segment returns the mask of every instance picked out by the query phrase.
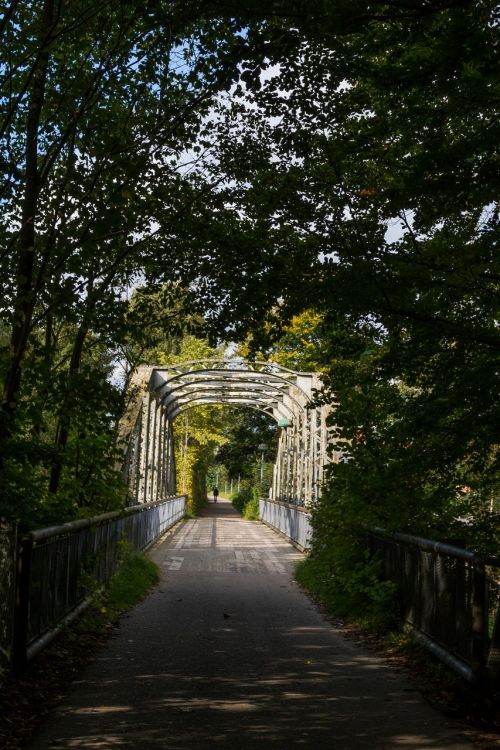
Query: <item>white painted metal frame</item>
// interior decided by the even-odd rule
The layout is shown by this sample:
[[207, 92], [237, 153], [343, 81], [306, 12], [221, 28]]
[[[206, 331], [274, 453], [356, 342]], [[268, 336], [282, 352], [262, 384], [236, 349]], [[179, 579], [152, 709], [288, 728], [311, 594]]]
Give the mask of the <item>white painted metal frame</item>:
[[252, 362], [236, 359], [206, 359], [172, 365], [167, 367], [140, 367], [134, 376], [131, 387], [136, 397], [131, 399], [131, 406], [121, 425], [121, 433], [127, 445], [123, 470], [133, 503], [148, 502], [174, 495], [176, 491], [173, 428], [176, 417], [201, 404], [228, 404], [248, 407], [265, 413], [278, 423], [280, 432], [269, 499], [309, 507], [318, 496], [326, 463], [336, 458], [328, 455], [328, 429], [326, 421], [329, 407], [316, 406], [313, 399], [315, 391], [321, 388], [320, 376], [315, 373], [299, 373], [270, 362]]

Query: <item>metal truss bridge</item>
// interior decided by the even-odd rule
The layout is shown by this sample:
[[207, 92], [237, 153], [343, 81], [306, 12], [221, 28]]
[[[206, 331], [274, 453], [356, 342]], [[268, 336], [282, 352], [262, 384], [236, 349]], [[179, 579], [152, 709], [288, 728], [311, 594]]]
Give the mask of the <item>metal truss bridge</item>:
[[318, 495], [326, 463], [337, 458], [328, 453], [328, 428], [326, 420], [330, 407], [316, 406], [313, 400], [314, 392], [322, 387], [320, 377], [317, 373], [299, 373], [270, 362], [252, 362], [236, 359], [206, 359], [171, 365], [165, 367], [141, 366], [133, 377], [130, 388], [130, 406], [121, 424], [121, 434], [127, 446], [123, 470], [133, 503], [145, 503], [176, 495], [176, 479], [173, 436], [176, 418], [197, 406], [209, 404], [227, 404], [255, 409], [266, 414], [277, 423], [279, 430], [277, 457], [274, 466], [270, 500], [309, 507]]

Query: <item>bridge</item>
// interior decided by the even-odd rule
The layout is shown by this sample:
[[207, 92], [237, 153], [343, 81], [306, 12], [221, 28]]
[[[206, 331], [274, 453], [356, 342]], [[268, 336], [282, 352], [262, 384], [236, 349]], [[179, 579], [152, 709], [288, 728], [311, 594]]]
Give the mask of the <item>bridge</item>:
[[50, 714], [29, 745], [30, 750], [114, 749], [199, 750], [209, 747], [231, 750], [302, 748], [313, 750], [386, 750], [390, 748], [453, 750], [474, 750], [471, 742], [461, 734], [459, 726], [443, 717], [427, 704], [404, 675], [390, 670], [381, 658], [342, 638], [337, 628], [327, 621], [292, 579], [293, 567], [303, 555], [264, 525], [241, 519], [227, 500], [209, 504], [200, 517], [179, 523], [148, 552], [160, 567], [161, 581], [148, 598], [122, 619], [115, 633], [67, 691], [63, 702]]
[[[328, 418], [331, 407], [320, 404], [314, 397], [321, 387], [320, 374], [296, 372], [272, 362], [250, 362], [235, 358], [198, 360], [170, 365], [140, 367], [131, 379], [129, 405], [119, 427], [124, 453], [122, 471], [129, 488], [129, 506], [123, 510], [35, 531], [18, 539], [16, 526], [0, 525], [0, 594], [0, 664], [22, 666], [56, 637], [61, 627], [76, 617], [89, 601], [79, 582], [82, 569], [90, 572], [99, 584], [106, 584], [117, 566], [120, 539], [126, 539], [137, 549], [147, 548], [185, 516], [186, 496], [177, 495], [174, 442], [176, 420], [198, 405], [221, 404], [256, 409], [275, 421], [279, 431], [277, 452], [269, 498], [260, 498], [260, 519], [304, 551], [311, 543], [310, 512], [320, 492], [323, 475], [329, 462], [340, 461], [341, 455], [329, 451], [330, 426]], [[372, 529], [366, 541], [383, 562], [383, 574], [398, 590], [401, 621], [411, 625], [422, 644], [469, 681], [475, 681], [485, 674], [498, 675], [500, 668], [500, 586], [488, 576], [484, 560], [477, 554], [430, 540]]]
[[[382, 659], [365, 653], [345, 642], [293, 582], [293, 565], [302, 555], [264, 525], [241, 520], [228, 502], [211, 503], [198, 519], [185, 519], [186, 497], [176, 495], [174, 432], [177, 418], [199, 405], [222, 404], [256, 409], [275, 421], [280, 432], [269, 499], [261, 499], [261, 519], [301, 547], [306, 547], [309, 512], [319, 494], [325, 466], [341, 457], [329, 451], [329, 408], [314, 401], [322, 381], [317, 373], [298, 373], [270, 362], [218, 359], [139, 368], [131, 382], [129, 406], [119, 427], [124, 449], [123, 475], [129, 486], [131, 508], [36, 531], [16, 541], [16, 528], [0, 528], [0, 544], [8, 554], [2, 558], [5, 606], [0, 607], [0, 661], [22, 668], [52, 641], [91, 601], [81, 586], [82, 570], [104, 585], [116, 570], [121, 539], [140, 549], [148, 548], [161, 570], [160, 587], [121, 624], [120, 631], [67, 694], [64, 704], [42, 727], [30, 748], [70, 748], [83, 741], [86, 747], [205, 747], [215, 737], [220, 748], [288, 747], [331, 748], [333, 737], [339, 750], [397, 747], [471, 750], [472, 744], [425, 705], [405, 679], [389, 672]], [[409, 623], [422, 644], [471, 682], [487, 672], [496, 679], [499, 669], [500, 589], [485, 573], [484, 563], [472, 553], [435, 542], [373, 529], [371, 544], [384, 562], [384, 576], [398, 586], [401, 620]]]
[[121, 424], [121, 435], [126, 447], [123, 468], [123, 476], [130, 489], [130, 498], [134, 504], [150, 502], [176, 494], [176, 479], [174, 448], [174, 428], [176, 419], [191, 409], [204, 404], [226, 404], [254, 409], [266, 414], [277, 423], [279, 430], [278, 446], [270, 495], [272, 501], [310, 508], [318, 496], [325, 467], [329, 462], [338, 460], [338, 454], [328, 452], [329, 430], [326, 420], [332, 407], [316, 404], [314, 397], [321, 387], [321, 376], [316, 373], [300, 373], [271, 362], [252, 362], [234, 359], [206, 359], [181, 363], [165, 367], [145, 366], [138, 369], [130, 383], [130, 405]]

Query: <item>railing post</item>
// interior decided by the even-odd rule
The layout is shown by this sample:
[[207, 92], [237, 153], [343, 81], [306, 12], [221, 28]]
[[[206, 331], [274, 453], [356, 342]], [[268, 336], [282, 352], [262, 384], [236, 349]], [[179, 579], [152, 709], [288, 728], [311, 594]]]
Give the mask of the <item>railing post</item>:
[[17, 524], [0, 518], [0, 680], [3, 671], [10, 671], [12, 666], [13, 654], [14, 620], [17, 570]]
[[483, 560], [477, 559], [472, 565], [473, 590], [472, 595], [472, 618], [471, 629], [472, 641], [473, 671], [476, 682], [480, 682], [485, 676], [488, 651], [488, 620], [487, 587], [485, 567]]
[[13, 669], [15, 673], [21, 672], [25, 669], [27, 662], [27, 649], [31, 572], [32, 553], [33, 549], [33, 538], [30, 534], [21, 538], [19, 546], [17, 571], [16, 586], [16, 599], [14, 621], [13, 660]]

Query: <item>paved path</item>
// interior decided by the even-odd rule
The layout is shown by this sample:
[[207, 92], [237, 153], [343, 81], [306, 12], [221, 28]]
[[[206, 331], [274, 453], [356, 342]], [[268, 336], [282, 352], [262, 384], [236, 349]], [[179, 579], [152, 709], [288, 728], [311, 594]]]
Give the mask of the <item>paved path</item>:
[[120, 628], [71, 687], [62, 705], [49, 717], [32, 744], [32, 750], [107, 749], [201, 750], [209, 747], [225, 750], [287, 750], [292, 747], [314, 750], [407, 749], [471, 750], [471, 745], [459, 735], [457, 728], [431, 709], [401, 674], [392, 672], [382, 661], [343, 640], [290, 578], [293, 565], [301, 554], [262, 524], [241, 521], [227, 502], [212, 503], [204, 518], [179, 525], [151, 554], [161, 566], [161, 583], [147, 599], [121, 620]]

